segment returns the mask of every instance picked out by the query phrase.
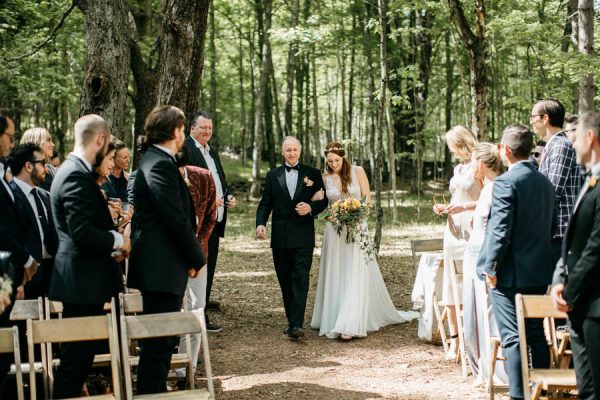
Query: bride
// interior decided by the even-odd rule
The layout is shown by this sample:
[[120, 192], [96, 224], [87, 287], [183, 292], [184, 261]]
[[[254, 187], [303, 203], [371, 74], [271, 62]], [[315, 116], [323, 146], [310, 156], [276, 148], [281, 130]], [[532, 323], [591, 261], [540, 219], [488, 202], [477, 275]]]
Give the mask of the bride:
[[[319, 335], [325, 335], [329, 338], [339, 337], [343, 340], [349, 340], [355, 337], [365, 337], [369, 331], [375, 331], [384, 326], [408, 321], [417, 315], [413, 312], [404, 313], [397, 311], [388, 293], [377, 263], [374, 259], [369, 261], [358, 243], [346, 243], [346, 228], [339, 236], [331, 222], [326, 222], [322, 248], [317, 290], [311, 325], [312, 329], [319, 329]], [[370, 203], [370, 192], [368, 179], [362, 167], [350, 165], [341, 143], [333, 142], [327, 145], [325, 153], [327, 160], [326, 172], [323, 177], [327, 198], [330, 205], [341, 198], [351, 198], [360, 199], [366, 196], [366, 201]]]

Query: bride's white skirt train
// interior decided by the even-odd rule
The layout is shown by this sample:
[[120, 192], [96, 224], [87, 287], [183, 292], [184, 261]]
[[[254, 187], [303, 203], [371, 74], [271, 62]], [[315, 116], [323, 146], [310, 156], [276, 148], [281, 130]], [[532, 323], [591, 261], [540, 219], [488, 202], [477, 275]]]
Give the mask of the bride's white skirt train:
[[364, 253], [360, 248], [359, 244], [349, 244], [345, 242], [346, 233], [344, 228], [340, 237], [331, 223], [326, 223], [323, 241], [317, 290], [311, 325], [312, 329], [319, 329], [319, 335], [325, 335], [329, 338], [335, 338], [343, 334], [358, 337], [367, 336], [367, 332], [375, 331], [386, 325], [402, 323], [416, 318], [419, 313], [397, 311], [389, 295], [377, 263], [373, 261], [367, 262]]

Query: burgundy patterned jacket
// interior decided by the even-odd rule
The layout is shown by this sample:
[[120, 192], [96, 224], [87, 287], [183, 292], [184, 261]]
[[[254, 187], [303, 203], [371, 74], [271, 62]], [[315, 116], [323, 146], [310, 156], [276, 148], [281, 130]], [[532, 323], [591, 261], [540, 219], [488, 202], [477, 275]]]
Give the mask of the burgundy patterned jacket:
[[204, 253], [208, 258], [208, 241], [216, 222], [216, 191], [214, 181], [209, 170], [202, 168], [189, 165], [185, 167], [189, 183], [188, 185], [191, 195], [197, 219], [196, 235], [201, 244]]

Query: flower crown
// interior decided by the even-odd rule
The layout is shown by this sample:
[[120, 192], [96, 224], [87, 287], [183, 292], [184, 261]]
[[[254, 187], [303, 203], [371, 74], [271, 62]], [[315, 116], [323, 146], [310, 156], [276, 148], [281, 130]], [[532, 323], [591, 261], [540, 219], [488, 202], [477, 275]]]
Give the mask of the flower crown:
[[328, 149], [327, 150], [326, 148], [325, 153], [328, 153], [332, 151], [344, 151], [344, 148], [342, 147], [333, 147]]

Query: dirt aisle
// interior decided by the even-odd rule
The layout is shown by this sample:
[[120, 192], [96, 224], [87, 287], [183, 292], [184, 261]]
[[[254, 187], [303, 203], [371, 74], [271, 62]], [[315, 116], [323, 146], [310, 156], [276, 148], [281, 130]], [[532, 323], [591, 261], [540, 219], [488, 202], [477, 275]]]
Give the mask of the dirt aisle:
[[[370, 333], [367, 338], [344, 342], [319, 337], [318, 332], [307, 328], [306, 340], [291, 342], [282, 332], [285, 320], [281, 299], [267, 244], [244, 238], [224, 240], [214, 287], [215, 299], [221, 302], [221, 310], [211, 312], [211, 321], [224, 325], [223, 333], [209, 335], [217, 395], [221, 399], [367, 399], [378, 398], [401, 399], [485, 399], [484, 389], [471, 389], [472, 377], [465, 381], [458, 365], [443, 361], [442, 348], [417, 340], [417, 322], [388, 326], [377, 332]], [[380, 266], [391, 296], [397, 308], [409, 310], [414, 273], [410, 257], [409, 238], [416, 233], [406, 230], [401, 233], [387, 232], [380, 262]], [[314, 259], [305, 328], [310, 321], [318, 273], [318, 248]], [[427, 236], [436, 235], [435, 231], [429, 231]]]

